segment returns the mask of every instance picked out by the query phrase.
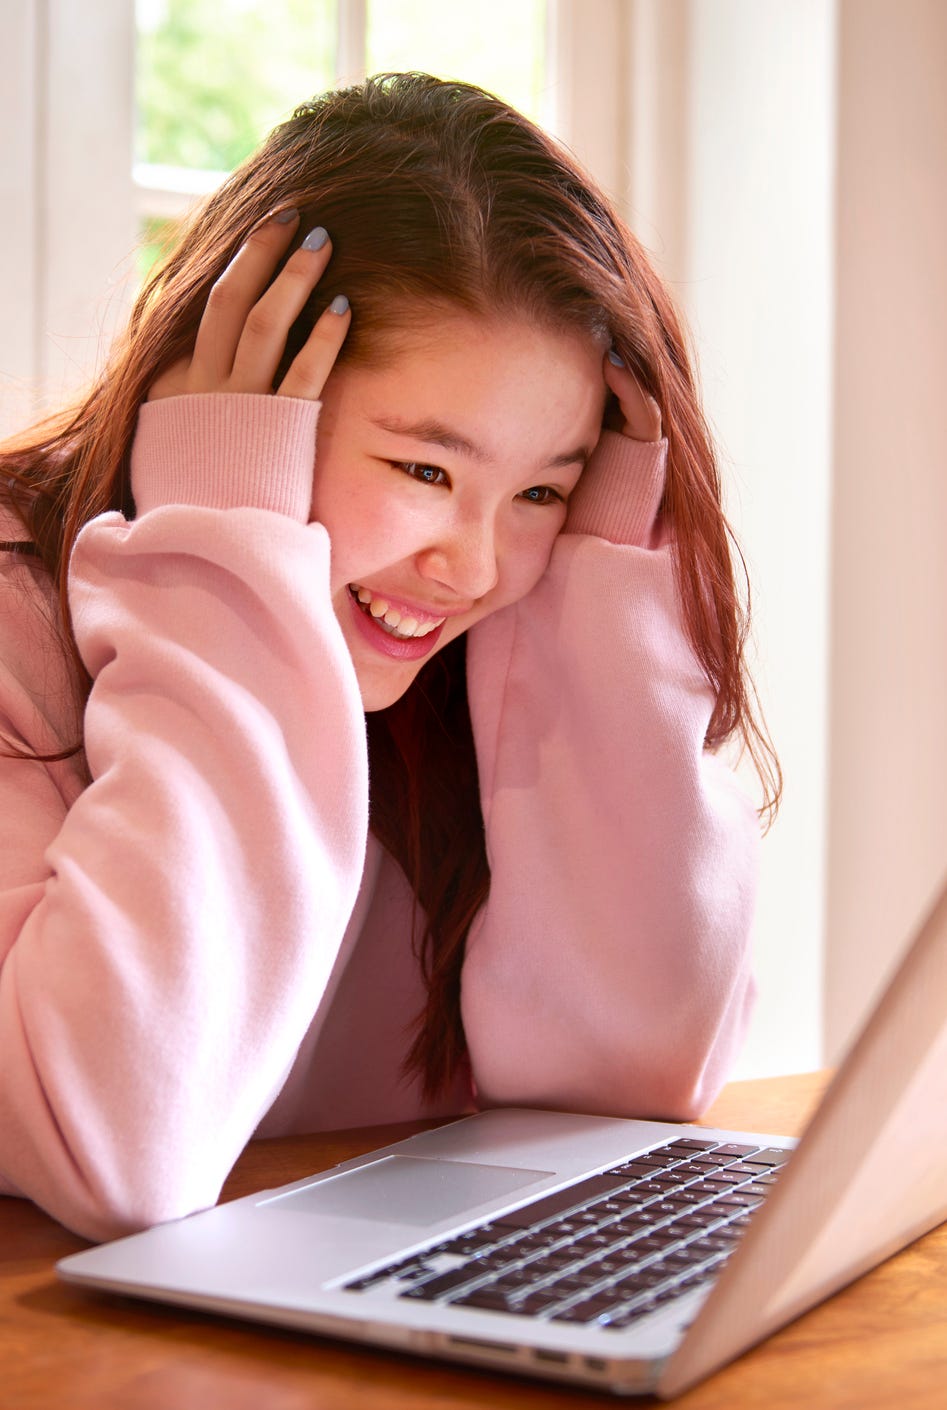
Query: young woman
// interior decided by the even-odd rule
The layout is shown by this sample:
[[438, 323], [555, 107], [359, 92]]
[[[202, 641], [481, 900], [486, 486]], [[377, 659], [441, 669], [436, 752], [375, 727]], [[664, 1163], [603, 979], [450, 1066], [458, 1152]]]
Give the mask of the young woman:
[[772, 757], [754, 719], [741, 654], [743, 631], [715, 470], [675, 312], [642, 251], [572, 160], [522, 117], [477, 89], [410, 74], [376, 80], [305, 105], [209, 199], [141, 295], [125, 338], [87, 400], [7, 448], [0, 470], [0, 1193], [29, 1197], [85, 1236], [101, 1237], [208, 1206], [250, 1136], [392, 1121], [508, 1103], [669, 1118], [694, 1116], [715, 1094], [742, 1037], [752, 992], [748, 952], [760, 821], [716, 751], [730, 738], [749, 745], [766, 779]]

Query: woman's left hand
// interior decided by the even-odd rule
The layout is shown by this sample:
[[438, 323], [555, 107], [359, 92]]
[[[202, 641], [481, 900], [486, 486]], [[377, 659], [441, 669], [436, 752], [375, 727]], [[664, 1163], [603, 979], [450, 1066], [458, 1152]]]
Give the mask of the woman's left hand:
[[619, 415], [613, 420], [606, 420], [606, 426], [636, 441], [657, 442], [662, 438], [662, 421], [660, 408], [655, 400], [645, 392], [631, 371], [626, 366], [615, 364], [607, 354], [603, 362], [606, 384], [617, 400]]

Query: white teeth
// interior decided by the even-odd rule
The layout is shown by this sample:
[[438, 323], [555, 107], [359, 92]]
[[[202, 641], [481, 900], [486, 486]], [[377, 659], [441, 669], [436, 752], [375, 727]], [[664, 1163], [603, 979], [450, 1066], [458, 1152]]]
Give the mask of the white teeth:
[[403, 615], [399, 609], [380, 596], [376, 597], [368, 589], [353, 583], [349, 589], [352, 594], [384, 630], [400, 638], [418, 638], [428, 635], [442, 624], [445, 618], [440, 618], [425, 624], [420, 624], [417, 619], [409, 615]]

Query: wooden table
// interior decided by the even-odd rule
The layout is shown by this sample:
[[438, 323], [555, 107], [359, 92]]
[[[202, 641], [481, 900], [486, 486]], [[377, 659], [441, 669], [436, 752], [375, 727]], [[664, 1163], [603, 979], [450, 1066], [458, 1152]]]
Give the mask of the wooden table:
[[[454, 1407], [572, 1410], [615, 1403], [602, 1395], [409, 1358], [181, 1310], [85, 1292], [59, 1282], [52, 1269], [56, 1259], [85, 1245], [23, 1200], [0, 1199], [0, 1409], [5, 1410], [248, 1410], [449, 1410]], [[934, 1232], [675, 1402], [687, 1410], [874, 1410], [943, 1410], [947, 1405], [947, 1225]], [[225, 1199], [295, 1179], [422, 1128], [418, 1125], [255, 1142], [247, 1149], [224, 1189]], [[796, 1135], [826, 1084], [824, 1075], [810, 1075], [731, 1084], [706, 1117], [710, 1124]]]

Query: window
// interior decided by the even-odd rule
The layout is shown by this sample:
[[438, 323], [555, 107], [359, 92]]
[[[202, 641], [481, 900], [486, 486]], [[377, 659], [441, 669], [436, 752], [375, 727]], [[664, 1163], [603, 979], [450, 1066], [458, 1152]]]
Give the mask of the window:
[[136, 116], [134, 186], [140, 237], [139, 272], [147, 270], [189, 205], [216, 185], [305, 97], [371, 72], [416, 68], [476, 82], [498, 93], [541, 122], [550, 119], [546, 106], [547, 0], [480, 0], [476, 6], [462, 7], [431, 0], [259, 0], [136, 0]]

